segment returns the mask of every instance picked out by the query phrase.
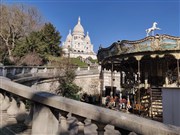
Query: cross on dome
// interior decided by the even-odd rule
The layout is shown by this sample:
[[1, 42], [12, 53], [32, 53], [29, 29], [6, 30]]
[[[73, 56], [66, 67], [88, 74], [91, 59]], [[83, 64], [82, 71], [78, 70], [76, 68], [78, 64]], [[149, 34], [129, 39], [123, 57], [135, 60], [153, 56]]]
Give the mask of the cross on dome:
[[80, 15], [78, 18], [78, 24], [80, 24], [81, 18], [80, 20]]
[[69, 29], [69, 34], [71, 34], [71, 29]]

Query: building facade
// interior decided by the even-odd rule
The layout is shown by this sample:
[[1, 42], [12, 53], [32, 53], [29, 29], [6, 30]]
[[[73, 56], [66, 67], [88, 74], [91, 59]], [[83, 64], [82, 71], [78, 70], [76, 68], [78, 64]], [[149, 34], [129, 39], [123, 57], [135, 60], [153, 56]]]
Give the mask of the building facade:
[[65, 56], [69, 56], [68, 55], [73, 58], [82, 57], [84, 59], [88, 58], [97, 59], [96, 55], [93, 50], [93, 44], [91, 43], [91, 39], [90, 39], [88, 31], [86, 35], [84, 33], [84, 29], [82, 25], [81, 24], [81, 20], [79, 16], [78, 20], [78, 22], [75, 26], [72, 32], [71, 31], [70, 29], [69, 33], [66, 38], [65, 42], [63, 44], [63, 49], [65, 53]]

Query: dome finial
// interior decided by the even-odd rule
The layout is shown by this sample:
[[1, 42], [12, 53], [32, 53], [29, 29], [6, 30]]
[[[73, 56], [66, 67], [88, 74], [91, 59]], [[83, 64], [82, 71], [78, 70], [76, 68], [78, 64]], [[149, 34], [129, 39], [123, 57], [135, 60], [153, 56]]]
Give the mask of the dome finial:
[[89, 32], [87, 30], [87, 35], [89, 35]]
[[80, 20], [80, 15], [78, 18], [78, 24], [80, 24], [81, 18]]
[[69, 29], [69, 34], [71, 34], [71, 29]]

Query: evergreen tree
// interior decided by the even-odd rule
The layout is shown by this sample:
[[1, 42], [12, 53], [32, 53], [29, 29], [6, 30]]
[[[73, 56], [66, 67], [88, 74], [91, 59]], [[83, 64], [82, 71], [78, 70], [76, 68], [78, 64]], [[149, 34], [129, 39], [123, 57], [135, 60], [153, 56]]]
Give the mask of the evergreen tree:
[[55, 90], [56, 94], [66, 97], [74, 99], [78, 99], [77, 96], [78, 96], [78, 92], [81, 91], [82, 88], [76, 85], [74, 82], [76, 76], [75, 71], [75, 70], [71, 65], [73, 64], [66, 58], [61, 58], [61, 61], [55, 64], [57, 65], [54, 65], [58, 67], [57, 70], [59, 70], [57, 76], [59, 84], [59, 86], [57, 90], [56, 91]]
[[41, 31], [43, 35], [43, 40], [47, 46], [48, 50], [47, 49], [47, 54], [54, 56], [60, 56], [62, 52], [61, 48], [59, 46], [61, 42], [60, 40], [61, 38], [60, 34], [51, 23], [46, 23]]
[[[13, 53], [16, 57], [23, 58], [28, 54], [32, 54], [30, 53], [36, 54], [36, 57], [39, 56], [45, 64], [48, 60], [49, 55], [50, 56], [54, 56], [56, 57], [61, 56], [62, 52], [62, 51], [59, 45], [61, 37], [58, 31], [56, 31], [54, 26], [50, 23], [46, 24], [45, 24], [40, 31], [34, 32], [32, 32], [26, 37], [21, 40], [18, 40], [16, 44], [17, 44], [14, 50], [13, 49]], [[26, 62], [23, 60], [22, 60], [22, 61]], [[27, 60], [27, 57], [26, 58]]]

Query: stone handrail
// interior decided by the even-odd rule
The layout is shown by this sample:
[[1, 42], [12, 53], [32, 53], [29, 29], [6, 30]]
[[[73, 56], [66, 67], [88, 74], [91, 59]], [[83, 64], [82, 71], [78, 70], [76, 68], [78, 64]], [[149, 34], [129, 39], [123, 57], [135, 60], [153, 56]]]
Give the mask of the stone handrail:
[[[56, 74], [58, 67], [52, 66], [0, 66], [0, 76], [8, 77], [10, 74], [10, 76], [21, 75], [33, 74], [40, 73], [50, 73], [56, 75]], [[78, 67], [77, 67], [76, 71], [78, 75], [80, 73], [78, 72], [83, 72], [100, 71], [99, 67], [83, 67], [85, 68], [81, 67], [82, 68]]]
[[[58, 96], [54, 94], [41, 91], [38, 91], [26, 86], [13, 82], [6, 78], [2, 77], [0, 79], [0, 89], [7, 92], [34, 102], [36, 104], [40, 103], [41, 104], [47, 106], [49, 106], [49, 108], [55, 108], [61, 112], [59, 113], [64, 112], [71, 113], [77, 117], [81, 117], [79, 118], [83, 119], [87, 118], [90, 119], [98, 125], [101, 124], [101, 125], [105, 125], [109, 124], [115, 126], [116, 129], [122, 129], [128, 131], [132, 131], [138, 134], [150, 135], [154, 134], [159, 135], [178, 135], [180, 130], [177, 127], [171, 126], [166, 125], [162, 123], [150, 120], [130, 114], [125, 113], [112, 110], [100, 107], [77, 101]], [[48, 127], [48, 130], [50, 130], [51, 127]], [[47, 123], [40, 123], [45, 125]], [[36, 126], [32, 126], [32, 128], [35, 127]], [[38, 122], [35, 119], [36, 123]]]

